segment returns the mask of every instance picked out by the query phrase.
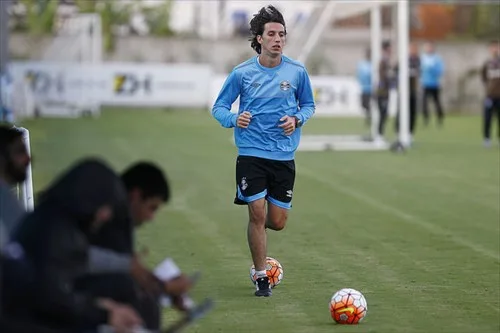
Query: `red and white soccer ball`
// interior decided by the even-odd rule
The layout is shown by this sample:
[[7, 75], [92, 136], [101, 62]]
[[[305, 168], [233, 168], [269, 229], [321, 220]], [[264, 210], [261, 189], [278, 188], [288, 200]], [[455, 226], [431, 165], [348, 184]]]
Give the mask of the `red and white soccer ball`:
[[[271, 257], [266, 257], [266, 273], [270, 281], [271, 288], [273, 288], [281, 283], [283, 278], [284, 274], [283, 268], [279, 261]], [[256, 279], [256, 274], [254, 264], [250, 268], [250, 278], [254, 286]]]
[[332, 296], [329, 307], [332, 318], [339, 324], [356, 324], [362, 321], [367, 312], [367, 303], [365, 298], [362, 293], [356, 290], [348, 288], [345, 288], [338, 291]]

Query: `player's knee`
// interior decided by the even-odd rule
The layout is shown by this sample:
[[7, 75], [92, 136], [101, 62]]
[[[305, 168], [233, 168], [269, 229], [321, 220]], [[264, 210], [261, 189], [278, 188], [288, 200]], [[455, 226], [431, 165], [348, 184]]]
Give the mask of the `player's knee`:
[[280, 216], [273, 218], [271, 218], [268, 222], [267, 227], [275, 231], [280, 231], [284, 229], [286, 225], [287, 219], [287, 215], [280, 215]]

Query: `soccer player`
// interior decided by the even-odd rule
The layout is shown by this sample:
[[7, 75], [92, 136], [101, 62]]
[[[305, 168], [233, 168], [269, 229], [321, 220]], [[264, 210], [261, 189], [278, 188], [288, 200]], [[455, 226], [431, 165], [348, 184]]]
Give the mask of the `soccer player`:
[[370, 50], [366, 50], [365, 59], [359, 62], [357, 69], [357, 75], [358, 81], [361, 87], [361, 104], [365, 112], [366, 125], [370, 126], [371, 122], [371, 110], [370, 105], [372, 90], [372, 68], [370, 60], [371, 56]]
[[[249, 219], [247, 233], [249, 246], [257, 276], [255, 295], [268, 297], [272, 294], [269, 281], [266, 274], [266, 228], [278, 231], [285, 227], [292, 199], [295, 177], [295, 166], [294, 157], [301, 135], [301, 128], [315, 112], [314, 98], [307, 70], [303, 65], [283, 55], [287, 32], [282, 14], [274, 6], [268, 6], [261, 9], [250, 22], [251, 46], [258, 55], [235, 67], [226, 80], [214, 105], [212, 112], [215, 119], [225, 128], [234, 128], [235, 141], [238, 148], [238, 156], [236, 162], [236, 193], [235, 204], [248, 205]], [[231, 104], [240, 96], [240, 106], [237, 114], [231, 113]]]
[[394, 64], [392, 62], [391, 55], [392, 49], [389, 41], [384, 41], [382, 44], [382, 58], [380, 61], [378, 69], [379, 71], [379, 81], [377, 93], [377, 97], [379, 114], [378, 135], [381, 140], [383, 137], [388, 114], [389, 98], [390, 90], [396, 87], [396, 83], [397, 75]]
[[491, 58], [484, 63], [481, 73], [482, 75], [482, 80], [485, 86], [486, 96], [484, 103], [483, 120], [483, 130], [484, 144], [487, 148], [491, 145], [490, 136], [492, 119], [496, 112], [497, 122], [497, 126], [499, 142], [500, 144], [500, 41], [492, 41], [490, 44], [490, 50]]
[[421, 57], [421, 82], [423, 89], [423, 116], [425, 125], [429, 124], [428, 98], [430, 98], [434, 101], [438, 118], [438, 124], [442, 127], [444, 119], [444, 112], [441, 104], [440, 97], [441, 86], [440, 81], [444, 71], [444, 64], [442, 59], [435, 51], [434, 44], [429, 42], [425, 46], [425, 52]]

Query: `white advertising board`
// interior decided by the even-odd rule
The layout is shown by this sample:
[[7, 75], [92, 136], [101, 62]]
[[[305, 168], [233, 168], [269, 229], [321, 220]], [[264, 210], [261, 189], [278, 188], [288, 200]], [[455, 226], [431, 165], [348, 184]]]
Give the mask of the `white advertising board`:
[[49, 63], [45, 62], [14, 62], [11, 66], [11, 70], [14, 80], [27, 80], [31, 87], [37, 100], [43, 102], [69, 102], [73, 103], [91, 101], [104, 105], [131, 106], [188, 107], [205, 107], [209, 96], [210, 82], [212, 75], [211, 66], [201, 65], [190, 65], [177, 64], [173, 65], [156, 64], [104, 63], [97, 65]]
[[[172, 107], [205, 108], [211, 109], [226, 78], [226, 75], [214, 75], [209, 65], [184, 64], [162, 64], [102, 63], [97, 65], [85, 64], [66, 64], [42, 62], [14, 62], [10, 65], [13, 79], [28, 82], [37, 103], [55, 103], [77, 105], [100, 105], [148, 107]], [[355, 77], [319, 76], [310, 76], [316, 105], [316, 116], [363, 116], [363, 111], [360, 104], [360, 87]], [[395, 113], [395, 99], [391, 97], [390, 115]], [[239, 99], [233, 105], [232, 112], [238, 111]]]

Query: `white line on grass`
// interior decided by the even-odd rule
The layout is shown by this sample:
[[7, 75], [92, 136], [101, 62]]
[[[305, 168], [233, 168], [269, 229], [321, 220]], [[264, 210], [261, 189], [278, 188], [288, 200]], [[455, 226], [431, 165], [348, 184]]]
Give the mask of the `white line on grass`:
[[327, 185], [338, 192], [363, 202], [377, 209], [394, 215], [406, 222], [423, 228], [437, 235], [446, 235], [450, 236], [450, 239], [456, 243], [469, 248], [476, 252], [494, 259], [500, 262], [500, 256], [498, 252], [496, 253], [479, 246], [466, 240], [451, 234], [438, 226], [424, 220], [416, 216], [407, 213], [384, 203], [350, 188], [343, 186], [332, 181], [325, 177], [322, 177], [301, 165], [297, 172], [307, 177], [316, 181]]

